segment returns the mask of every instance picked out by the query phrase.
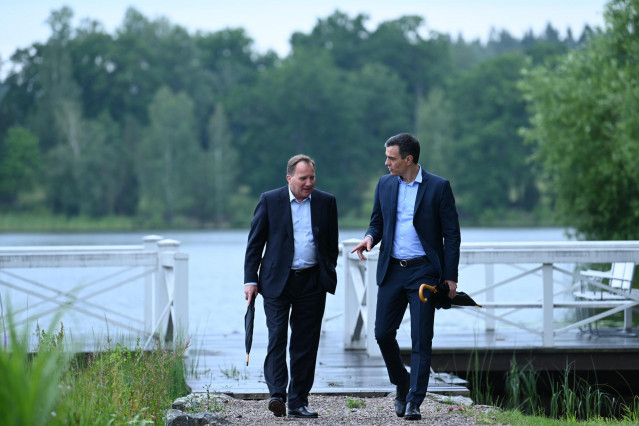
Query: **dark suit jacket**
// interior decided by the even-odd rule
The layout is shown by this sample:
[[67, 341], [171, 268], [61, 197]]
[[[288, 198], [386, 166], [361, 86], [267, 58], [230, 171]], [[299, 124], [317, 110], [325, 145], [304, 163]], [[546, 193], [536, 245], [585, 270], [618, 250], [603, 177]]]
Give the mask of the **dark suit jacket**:
[[[294, 238], [288, 186], [266, 192], [261, 195], [254, 214], [248, 238], [244, 270], [244, 282], [258, 282], [258, 292], [268, 297], [278, 297], [282, 292], [289, 276], [294, 254]], [[334, 294], [337, 282], [336, 268], [338, 253], [338, 226], [336, 198], [331, 194], [315, 189], [311, 196], [311, 216], [312, 230], [317, 252], [319, 271], [319, 281], [327, 292]]]
[[[426, 171], [422, 168], [422, 182], [419, 186], [416, 198], [413, 224], [426, 254], [439, 270], [440, 280], [448, 280], [457, 282], [461, 240], [459, 223], [454, 198], [449, 181]], [[389, 174], [384, 176], [379, 180], [375, 192], [374, 205], [370, 225], [367, 233], [373, 237], [373, 246], [381, 240], [377, 271], [377, 284], [382, 285], [388, 269], [396, 223], [398, 190], [399, 186], [398, 177]]]

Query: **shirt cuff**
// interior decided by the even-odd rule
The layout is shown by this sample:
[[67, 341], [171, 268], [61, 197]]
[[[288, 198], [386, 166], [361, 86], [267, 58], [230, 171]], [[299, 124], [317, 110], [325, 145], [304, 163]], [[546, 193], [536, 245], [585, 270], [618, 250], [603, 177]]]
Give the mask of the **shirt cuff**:
[[245, 286], [249, 285], [253, 285], [257, 286], [257, 283], [253, 282], [248, 282], [250, 283], [245, 283]]

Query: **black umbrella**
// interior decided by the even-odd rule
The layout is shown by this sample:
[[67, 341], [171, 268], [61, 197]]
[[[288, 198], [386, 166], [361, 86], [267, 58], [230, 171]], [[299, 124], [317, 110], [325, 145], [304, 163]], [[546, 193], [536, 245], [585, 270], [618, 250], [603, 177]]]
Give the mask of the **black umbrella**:
[[246, 359], [246, 365], [249, 366], [249, 355], [252, 344], [253, 336], [254, 321], [255, 311], [255, 302], [256, 296], [254, 296], [251, 301], [247, 308], [247, 311], [245, 315], [245, 337]]
[[448, 296], [449, 291], [449, 287], [447, 283], [443, 282], [433, 286], [426, 284], [421, 284], [419, 291], [419, 297], [422, 302], [426, 302], [428, 299], [423, 294], [424, 289], [430, 290], [436, 298], [439, 298], [442, 306], [445, 309], [449, 308], [450, 304], [460, 306], [472, 306], [481, 307], [481, 305], [474, 301], [472, 297], [463, 292], [457, 292], [455, 297], [451, 300]]

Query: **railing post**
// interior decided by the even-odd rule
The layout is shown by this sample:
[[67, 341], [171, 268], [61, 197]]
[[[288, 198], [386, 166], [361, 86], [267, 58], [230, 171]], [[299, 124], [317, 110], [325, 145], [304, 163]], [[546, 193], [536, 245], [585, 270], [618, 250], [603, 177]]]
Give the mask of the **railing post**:
[[[154, 325], [158, 331], [160, 338], [166, 341], [172, 340], [176, 330], [174, 298], [175, 290], [175, 255], [181, 242], [174, 240], [166, 239], [158, 242], [159, 251], [160, 279], [157, 280], [155, 301], [156, 305], [156, 317], [154, 320]], [[169, 328], [169, 318], [171, 321], [171, 328]]]
[[[146, 276], [145, 279], [144, 295], [145, 293], [144, 308], [144, 331], [149, 334], [153, 333], [154, 319], [156, 317], [154, 299], [155, 301], [155, 284], [159, 278], [159, 260], [156, 265], [155, 270], [152, 274]], [[163, 239], [163, 237], [155, 235], [151, 235], [143, 237], [143, 249], [146, 251], [150, 251], [157, 252], [158, 250], [157, 242]]]
[[350, 253], [360, 240], [351, 239], [343, 242], [342, 258], [343, 262], [343, 278], [342, 282], [345, 287], [344, 316], [344, 349], [365, 349], [369, 356], [381, 356], [374, 334], [377, 292], [376, 278], [377, 262], [379, 253], [377, 248], [366, 254], [368, 261], [361, 261]]
[[[174, 308], [174, 342], [177, 337], [178, 343], [184, 343], [188, 337], [189, 332], [188, 287], [188, 260], [189, 258], [187, 253], [175, 253], [174, 280], [173, 302]], [[178, 340], [182, 339], [182, 342]]]
[[[486, 293], [486, 298], [487, 302], [494, 302], [495, 294], [493, 285], [495, 281], [494, 274], [494, 264], [490, 263], [484, 265], [485, 273], [485, 287], [487, 288]], [[494, 316], [495, 308], [485, 308], [491, 316], [485, 316], [485, 331], [495, 331], [496, 322]]]
[[554, 344], [554, 321], [553, 310], [554, 306], [553, 285], [553, 263], [544, 263], [542, 267], [543, 283], [542, 306], [543, 327], [542, 340], [542, 345], [545, 347], [552, 347]]
[[366, 343], [367, 354], [371, 357], [381, 357], [382, 355], [379, 346], [376, 341], [374, 332], [376, 317], [376, 306], [378, 289], [376, 277], [378, 261], [379, 251], [375, 250], [367, 254], [368, 261], [366, 261], [365, 268], [365, 275], [364, 275], [366, 290], [366, 309], [367, 313], [366, 330]]
[[344, 287], [344, 331], [343, 336], [345, 349], [362, 349], [361, 345], [357, 345], [354, 341], [353, 333], [355, 329], [359, 313], [359, 303], [356, 292], [353, 285], [353, 281], [351, 277], [351, 270], [355, 261], [350, 259], [350, 252], [357, 244], [357, 240], [348, 240], [343, 242], [342, 258], [343, 270], [342, 282]]

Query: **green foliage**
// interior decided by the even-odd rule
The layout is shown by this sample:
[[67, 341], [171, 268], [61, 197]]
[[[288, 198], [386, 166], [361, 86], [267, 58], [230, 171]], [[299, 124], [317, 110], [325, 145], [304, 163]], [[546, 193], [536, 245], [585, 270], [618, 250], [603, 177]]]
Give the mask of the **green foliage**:
[[164, 413], [174, 399], [188, 393], [185, 382], [183, 357], [189, 342], [172, 350], [158, 347], [151, 351], [143, 351], [138, 343], [133, 351], [117, 343], [116, 348], [105, 347], [92, 354], [76, 354], [73, 359], [71, 352], [65, 350], [65, 333], [62, 323], [58, 330], [51, 328], [46, 330], [36, 327], [36, 346], [31, 348], [27, 327], [20, 332], [10, 313], [2, 317], [3, 344], [0, 356], [0, 425], [93, 425], [98, 424], [161, 423]]
[[21, 192], [25, 192], [33, 188], [35, 184], [39, 181], [38, 176], [42, 168], [42, 162], [39, 149], [37, 137], [30, 131], [20, 126], [14, 126], [8, 130], [6, 137], [0, 140], [0, 205], [5, 204], [15, 204]]
[[505, 399], [507, 408], [518, 410], [526, 414], [533, 415], [540, 413], [540, 398], [538, 388], [539, 373], [534, 368], [531, 363], [527, 364], [520, 368], [513, 357], [510, 370], [506, 373], [506, 395]]
[[56, 415], [51, 424], [65, 424], [86, 425], [115, 423], [120, 424], [146, 422], [156, 424], [160, 423], [166, 410], [175, 398], [186, 395], [182, 357], [186, 348], [185, 346], [170, 350], [158, 347], [148, 353], [142, 350], [139, 343], [133, 351], [119, 344], [112, 349], [105, 348], [85, 358], [76, 358], [61, 383], [62, 393], [59, 404], [55, 408]]
[[362, 408], [366, 407], [366, 403], [364, 400], [360, 399], [356, 399], [347, 397], [346, 400], [346, 405], [349, 409], [353, 409]]
[[38, 345], [37, 352], [33, 354], [29, 343], [29, 337], [26, 327], [20, 333], [10, 314], [3, 318], [3, 346], [0, 352], [0, 416], [0, 423], [4, 425], [32, 425], [49, 424], [56, 404], [60, 396], [59, 382], [68, 366], [68, 358], [63, 349], [62, 340], [63, 328], [57, 333], [51, 329], [47, 332], [38, 330]]
[[247, 227], [259, 192], [285, 184], [284, 163], [293, 155], [304, 151], [318, 162], [318, 187], [336, 194], [341, 217], [354, 224], [369, 215], [370, 183], [384, 173], [383, 142], [391, 135], [406, 131], [418, 134], [423, 144], [424, 166], [451, 180], [465, 221], [473, 223], [538, 221], [550, 208], [537, 197], [541, 183], [528, 159], [534, 147], [524, 145], [516, 129], [528, 120], [521, 94], [514, 89], [520, 69], [527, 61], [540, 64], [580, 44], [588, 37], [559, 39], [557, 31], [549, 26], [542, 35], [518, 39], [503, 31], [495, 31], [487, 44], [450, 39], [447, 35], [424, 31], [424, 18], [417, 16], [401, 16], [368, 29], [366, 15], [349, 16], [339, 10], [319, 21], [308, 34], [296, 33], [291, 36], [291, 54], [284, 58], [255, 51], [252, 40], [241, 27], [193, 34], [164, 18], [150, 19], [131, 7], [118, 28], [110, 35], [98, 21], [84, 20], [77, 28], [72, 27], [73, 10], [65, 7], [50, 13], [51, 38], [15, 52], [11, 59], [16, 66], [0, 84], [0, 140], [5, 140], [10, 127], [20, 126], [35, 135], [41, 152], [42, 174], [35, 163], [16, 167], [21, 176], [38, 175], [37, 182], [26, 180], [16, 195], [14, 181], [5, 179], [0, 165], [0, 201], [13, 211], [28, 208], [57, 215], [92, 217], [128, 216], [153, 226], [184, 226]]
[[[461, 75], [452, 89], [452, 104], [458, 124], [452, 135], [453, 142], [448, 145], [444, 157], [454, 160], [454, 166], [448, 172], [457, 197], [457, 203], [461, 216], [481, 221], [483, 215], [492, 211], [520, 210], [531, 211], [535, 206], [538, 199], [535, 178], [532, 169], [526, 161], [532, 152], [531, 147], [524, 145], [522, 137], [517, 134], [518, 128], [526, 123], [526, 114], [523, 100], [517, 88], [521, 70], [527, 62], [521, 54], [504, 54], [483, 62], [473, 69]], [[477, 185], [477, 179], [481, 180], [481, 185]]]
[[193, 169], [201, 152], [195, 132], [194, 109], [193, 102], [185, 92], [173, 93], [168, 87], [162, 87], [157, 93], [149, 107], [149, 128], [139, 147], [138, 162], [140, 169], [140, 212], [151, 217], [160, 217], [168, 223], [172, 222], [175, 216], [186, 212], [195, 202], [191, 189], [197, 177]]
[[614, 0], [608, 3], [605, 15], [606, 27], [604, 32], [594, 35], [583, 48], [566, 54], [554, 67], [540, 67], [528, 70], [522, 87], [530, 107], [530, 127], [524, 133], [527, 140], [535, 144], [537, 160], [542, 164], [562, 222], [575, 228], [578, 235], [587, 239], [623, 240], [639, 238], [639, 124], [635, 116], [639, 108], [639, 39], [635, 36], [639, 30], [639, 0]]

